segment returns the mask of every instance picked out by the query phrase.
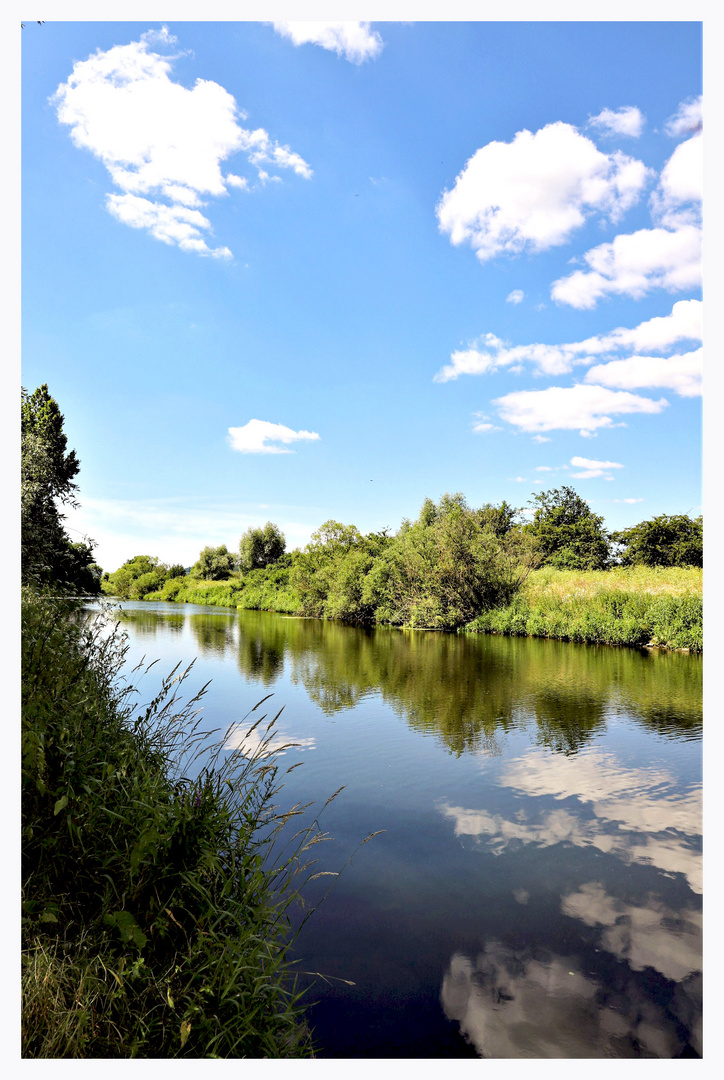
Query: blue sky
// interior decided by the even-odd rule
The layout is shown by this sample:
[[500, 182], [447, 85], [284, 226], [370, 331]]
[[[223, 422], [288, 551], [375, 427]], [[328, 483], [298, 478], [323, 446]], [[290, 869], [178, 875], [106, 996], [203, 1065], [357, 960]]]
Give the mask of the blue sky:
[[472, 505], [503, 500], [523, 507], [533, 492], [570, 483], [614, 529], [660, 513], [701, 512], [701, 23], [417, 23], [325, 24], [49, 22], [28, 25], [22, 35], [23, 236], [22, 249], [23, 384], [30, 389], [46, 381], [66, 416], [66, 432], [81, 461], [81, 508], [68, 516], [69, 529], [96, 539], [99, 564], [109, 571], [140, 552], [189, 565], [207, 543], [234, 546], [245, 527], [275, 520], [296, 547], [329, 517], [370, 531], [416, 516], [423, 498], [462, 490]]

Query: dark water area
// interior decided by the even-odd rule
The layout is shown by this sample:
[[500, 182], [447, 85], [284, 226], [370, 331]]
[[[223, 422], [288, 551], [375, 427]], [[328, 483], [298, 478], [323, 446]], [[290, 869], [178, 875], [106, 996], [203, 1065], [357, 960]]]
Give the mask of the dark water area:
[[279, 742], [297, 742], [281, 761], [304, 764], [288, 775], [282, 797], [289, 806], [314, 800], [318, 809], [341, 784], [346, 788], [321, 814], [320, 823], [333, 839], [316, 847], [318, 871], [338, 871], [369, 832], [386, 830], [358, 850], [339, 878], [323, 877], [309, 886], [310, 903], [325, 899], [304, 926], [295, 946], [300, 985], [311, 985], [309, 1018], [323, 1058], [698, 1058], [701, 1045], [702, 925], [701, 784], [702, 657], [540, 640], [358, 628], [269, 614], [157, 603], [124, 603], [121, 623], [130, 641], [128, 667], [144, 657], [160, 661], [140, 682], [142, 700], [149, 700], [173, 665], [196, 658], [189, 692], [212, 680], [203, 704], [208, 727], [247, 729], [244, 717], [268, 693], [270, 716], [284, 707], [277, 724]]

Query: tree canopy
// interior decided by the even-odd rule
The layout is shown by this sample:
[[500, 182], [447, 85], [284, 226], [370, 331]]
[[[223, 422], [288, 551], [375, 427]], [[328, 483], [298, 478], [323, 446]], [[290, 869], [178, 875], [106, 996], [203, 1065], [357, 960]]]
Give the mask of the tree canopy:
[[285, 536], [276, 524], [267, 521], [264, 527], [248, 528], [241, 538], [239, 548], [239, 569], [244, 573], [271, 565], [276, 562], [284, 554], [286, 547]]
[[686, 515], [670, 515], [662, 514], [624, 530], [613, 533], [612, 540], [624, 548], [619, 553], [621, 565], [640, 565], [670, 567], [703, 566], [703, 517], [693, 519]]
[[21, 392], [21, 535], [22, 579], [24, 583], [47, 584], [94, 595], [99, 591], [101, 571], [93, 562], [93, 543], [86, 538], [85, 542], [72, 542], [62, 524], [64, 518], [57, 504], [76, 506], [77, 485], [73, 481], [81, 467], [74, 450], [67, 451], [67, 438], [63, 430], [64, 418], [56, 402], [49, 394], [46, 383], [30, 394], [23, 388]]
[[593, 513], [588, 504], [569, 486], [564, 485], [560, 488], [533, 494], [533, 520], [524, 528], [535, 540], [541, 565], [549, 565], [559, 569], [571, 569], [592, 570], [606, 568], [610, 562], [609, 536], [603, 525], [603, 517]]
[[218, 547], [208, 546], [202, 550], [197, 561], [192, 568], [192, 576], [208, 580], [224, 580], [236, 570], [236, 560], [234, 554], [228, 551], [227, 546], [223, 544]]

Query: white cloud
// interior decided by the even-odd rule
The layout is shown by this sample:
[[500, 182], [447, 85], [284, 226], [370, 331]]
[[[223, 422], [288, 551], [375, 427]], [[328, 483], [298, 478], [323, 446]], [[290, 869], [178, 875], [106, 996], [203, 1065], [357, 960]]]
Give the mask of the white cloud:
[[273, 25], [276, 32], [293, 42], [297, 46], [308, 43], [316, 44], [337, 54], [358, 65], [379, 55], [384, 45], [382, 38], [376, 31], [371, 31], [369, 22], [351, 22], [275, 21]]
[[663, 228], [643, 229], [631, 234], [620, 234], [612, 240], [588, 251], [583, 257], [589, 267], [588, 271], [577, 270], [572, 274], [553, 283], [550, 294], [554, 300], [581, 309], [593, 309], [601, 298], [609, 294], [625, 295], [638, 300], [653, 289], [665, 289], [672, 292], [697, 288], [701, 283], [701, 230], [693, 224], [686, 224], [672, 231]]
[[614, 426], [613, 416], [639, 413], [656, 414], [669, 404], [664, 398], [657, 401], [623, 391], [614, 391], [604, 387], [579, 384], [569, 388], [553, 387], [539, 391], [516, 391], [494, 400], [502, 419], [524, 431], [539, 432], [554, 430], [579, 430], [581, 434], [590, 435], [600, 428], [608, 428]]
[[[285, 448], [289, 443], [300, 440], [320, 440], [319, 434], [303, 430], [295, 431], [290, 428], [280, 424], [252, 419], [245, 425], [241, 427], [232, 427], [228, 429], [229, 441], [232, 449], [244, 453], [268, 453], [277, 454], [295, 452]], [[283, 446], [272, 445], [281, 442]]]
[[178, 205], [172, 206], [151, 201], [131, 194], [121, 195], [107, 195], [106, 205], [110, 213], [120, 221], [134, 228], [143, 228], [148, 230], [152, 236], [168, 244], [177, 244], [182, 250], [229, 259], [233, 253], [226, 247], [210, 249], [201, 234], [201, 229], [210, 229], [210, 222], [199, 211]]
[[517, 305], [524, 300], [525, 294], [521, 289], [517, 289], [510, 292], [506, 298], [506, 302], [512, 303]]
[[636, 498], [613, 499], [613, 502], [616, 503], [631, 504], [635, 504], [640, 502], [645, 501], [641, 496]]
[[138, 228], [145, 228], [156, 238], [200, 254], [228, 257], [228, 248], [209, 249], [199, 230], [210, 231], [210, 222], [194, 208], [204, 205], [201, 197], [225, 196], [230, 187], [248, 187], [247, 179], [232, 174], [222, 175], [221, 164], [230, 156], [243, 151], [262, 176], [264, 165], [290, 169], [308, 179], [312, 169], [297, 153], [271, 139], [265, 129], [247, 130], [237, 122], [245, 117], [232, 95], [216, 82], [198, 78], [191, 90], [171, 78], [173, 62], [180, 54], [164, 56], [152, 50], [151, 45], [170, 45], [176, 40], [165, 30], [143, 34], [139, 41], [95, 53], [83, 61], [76, 62], [67, 82], [60, 84], [52, 99], [60, 123], [69, 126], [73, 143], [101, 160], [123, 195], [108, 195], [107, 208], [121, 221]]
[[596, 116], [589, 118], [588, 125], [606, 134], [621, 135], [636, 138], [640, 137], [645, 122], [645, 118], [639, 109], [633, 106], [628, 106], [613, 110], [605, 108]]
[[585, 381], [612, 388], [627, 389], [652, 388], [656, 387], [674, 390], [679, 396], [690, 397], [702, 395], [702, 381], [703, 349], [684, 354], [665, 357], [635, 356], [592, 367], [586, 374]]
[[525, 250], [540, 251], [565, 243], [593, 212], [598, 212], [615, 221], [638, 200], [650, 172], [642, 163], [621, 153], [604, 154], [573, 126], [557, 121], [533, 133], [524, 129], [509, 143], [494, 141], [477, 150], [458, 176], [452, 190], [444, 192], [437, 207], [440, 231], [448, 233], [453, 244], [469, 243], [483, 261], [504, 253], [516, 253]]
[[544, 436], [537, 434], [532, 437], [533, 441], [540, 443], [544, 443], [552, 441], [549, 437]]
[[678, 145], [662, 171], [658, 188], [651, 196], [652, 215], [656, 223], [672, 228], [676, 228], [688, 224], [699, 225], [701, 218], [701, 206], [703, 195], [703, 136], [698, 134]]
[[484, 433], [492, 431], [503, 430], [489, 421], [489, 417], [484, 412], [477, 412], [473, 414], [476, 418], [476, 421], [473, 425], [473, 431], [477, 433]]
[[622, 464], [609, 461], [601, 461], [575, 456], [569, 461], [572, 466], [584, 470], [577, 473], [571, 473], [572, 478], [581, 479], [597, 478], [603, 476], [607, 479], [612, 479], [609, 473], [611, 469], [619, 469], [624, 467]]
[[543, 472], [544, 471], [553, 471], [552, 467], [546, 466], [537, 466], [536, 468], [535, 466], [535, 471]]
[[513, 346], [490, 333], [483, 336], [480, 345], [451, 353], [451, 363], [443, 367], [434, 377], [435, 382], [446, 382], [465, 374], [481, 374], [512, 365], [527, 362], [536, 366], [541, 373], [551, 375], [569, 372], [575, 364], [591, 363], [594, 357], [614, 353], [624, 349], [665, 351], [681, 340], [702, 341], [702, 301], [687, 300], [674, 303], [670, 315], [652, 318], [631, 329], [620, 327], [608, 333], [577, 342], [554, 345], [537, 343], [526, 345]]
[[665, 125], [665, 132], [672, 137], [678, 137], [682, 135], [687, 135], [700, 130], [702, 126], [703, 116], [703, 109], [702, 96], [685, 100], [680, 104], [676, 113], [668, 119]]

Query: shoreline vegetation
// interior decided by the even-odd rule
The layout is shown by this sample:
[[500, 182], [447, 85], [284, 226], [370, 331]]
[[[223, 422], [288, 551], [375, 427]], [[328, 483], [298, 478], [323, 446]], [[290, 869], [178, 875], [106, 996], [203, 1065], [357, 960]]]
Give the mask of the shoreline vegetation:
[[[282, 812], [277, 804], [285, 773], [270, 746], [275, 724], [257, 704], [235, 730], [232, 751], [225, 749], [229, 738], [201, 730], [199, 704], [206, 687], [183, 705], [178, 697], [191, 670], [171, 672], [149, 705], [137, 705], [135, 687], [120, 675], [127, 647], [109, 618], [89, 618], [79, 602], [25, 588], [23, 593], [22, 872], [22, 1055], [28, 1058], [153, 1058], [314, 1057], [314, 1049], [290, 955], [303, 890], [314, 875], [308, 849], [325, 838], [317, 823], [293, 825], [306, 806]], [[245, 723], [254, 734], [244, 747]]]
[[[604, 571], [569, 571], [546, 568], [532, 571], [513, 600], [508, 604], [488, 609], [458, 629], [462, 632], [541, 637], [582, 643], [666, 648], [699, 652], [703, 651], [703, 574], [700, 568], [631, 567]], [[261, 610], [294, 617], [313, 617], [301, 611], [301, 601], [288, 586], [288, 571], [277, 567], [273, 576], [259, 572], [218, 582], [198, 581], [188, 577], [175, 579], [172, 586], [144, 595], [144, 601], [161, 600], [248, 610]], [[415, 629], [434, 629], [416, 625]]]
[[385, 531], [363, 535], [353, 526], [327, 520], [302, 551], [285, 552], [283, 533], [270, 521], [263, 529], [250, 529], [242, 536], [238, 556], [222, 547], [205, 547], [193, 568], [166, 567], [153, 557], [137, 556], [100, 582], [103, 593], [122, 599], [181, 602], [335, 620], [353, 624], [553, 638], [563, 641], [703, 651], [703, 519], [665, 514], [618, 533], [606, 532], [601, 518], [570, 487], [536, 494], [529, 516], [505, 503], [472, 509], [461, 494], [445, 495], [436, 503], [427, 498], [416, 521], [405, 520], [394, 536]]
[[225, 734], [201, 729], [200, 705], [206, 686], [185, 703], [179, 698], [192, 667], [167, 674], [156, 697], [144, 706], [124, 666], [127, 648], [110, 606], [89, 614], [83, 603], [100, 594], [101, 569], [93, 562], [93, 544], [70, 541], [59, 506], [75, 503], [77, 458], [67, 447], [59, 408], [44, 386], [22, 396], [21, 875], [21, 1051], [23, 1058], [310, 1058], [315, 1052], [291, 952], [299, 928], [312, 913], [306, 887], [316, 877], [310, 847], [326, 839], [309, 805], [279, 809], [286, 771], [276, 759], [288, 746], [276, 746], [274, 721], [263, 709], [265, 698]]

